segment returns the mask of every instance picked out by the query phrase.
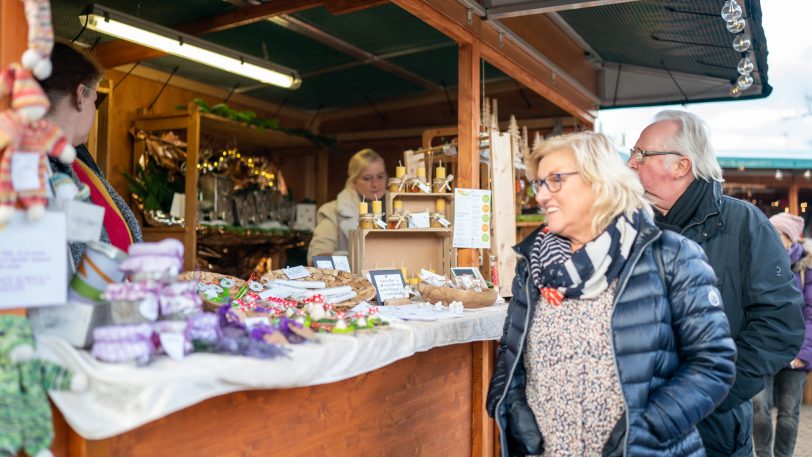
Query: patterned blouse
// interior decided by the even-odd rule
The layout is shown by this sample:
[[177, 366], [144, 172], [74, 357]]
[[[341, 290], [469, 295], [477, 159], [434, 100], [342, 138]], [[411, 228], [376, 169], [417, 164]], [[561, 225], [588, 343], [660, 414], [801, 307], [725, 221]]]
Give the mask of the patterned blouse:
[[625, 411], [624, 400], [616, 370], [611, 341], [611, 319], [617, 281], [615, 281], [596, 299], [585, 300], [566, 298], [560, 306], [552, 306], [542, 297], [537, 306], [528, 336], [524, 362], [527, 374], [526, 395], [544, 440], [545, 456], [600, 456], [612, 430]]

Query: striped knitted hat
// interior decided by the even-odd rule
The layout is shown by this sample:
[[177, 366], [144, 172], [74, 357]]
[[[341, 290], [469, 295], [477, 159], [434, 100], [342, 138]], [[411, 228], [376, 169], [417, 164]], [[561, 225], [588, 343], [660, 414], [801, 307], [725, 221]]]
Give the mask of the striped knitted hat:
[[13, 86], [11, 106], [14, 110], [19, 112], [37, 108], [41, 109], [33, 111], [42, 113], [38, 116], [36, 115], [24, 116], [30, 121], [36, 120], [42, 117], [47, 111], [49, 107], [49, 102], [44, 92], [37, 81], [33, 77], [31, 70], [25, 69], [17, 66], [14, 70], [15, 73]]

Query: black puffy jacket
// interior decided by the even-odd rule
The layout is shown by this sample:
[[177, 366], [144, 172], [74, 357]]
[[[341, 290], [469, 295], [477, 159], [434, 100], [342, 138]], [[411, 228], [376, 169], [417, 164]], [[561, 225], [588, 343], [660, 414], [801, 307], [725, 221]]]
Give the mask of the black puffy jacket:
[[[704, 452], [695, 424], [712, 411], [726, 396], [734, 378], [735, 349], [718, 291], [715, 287], [716, 279], [701, 249], [694, 243], [675, 233], [660, 231], [648, 217], [644, 217], [642, 227], [618, 280], [612, 322], [612, 340], [617, 371], [625, 402], [625, 424], [617, 429], [604, 455], [663, 456], [702, 456]], [[498, 349], [496, 365], [489, 389], [486, 407], [500, 429], [502, 455], [520, 455], [524, 452], [538, 453], [540, 436], [524, 394], [525, 372], [523, 354], [527, 334], [539, 296], [538, 289], [532, 285], [529, 272], [529, 255], [536, 232], [515, 247], [518, 256], [517, 273], [513, 283], [513, 295]], [[660, 253], [662, 273], [668, 285], [663, 285], [654, 248]], [[510, 412], [512, 425], [507, 424]]]

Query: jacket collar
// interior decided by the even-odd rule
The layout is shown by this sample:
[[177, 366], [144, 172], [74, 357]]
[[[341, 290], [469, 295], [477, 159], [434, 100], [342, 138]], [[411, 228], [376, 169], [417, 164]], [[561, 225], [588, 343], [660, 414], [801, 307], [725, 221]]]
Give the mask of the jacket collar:
[[353, 187], [347, 186], [339, 193], [336, 199], [336, 207], [337, 213], [346, 218], [357, 218], [359, 214], [359, 204], [361, 200], [357, 192]]
[[725, 222], [720, 218], [716, 218], [711, 224], [707, 222], [710, 217], [721, 214], [722, 202], [723, 196], [721, 183], [717, 181], [713, 181], [710, 193], [706, 192], [695, 213], [691, 220], [682, 232], [685, 233], [688, 228], [698, 225], [704, 227], [709, 227], [703, 231], [708, 235], [704, 235], [705, 239], [718, 229], [721, 230]]

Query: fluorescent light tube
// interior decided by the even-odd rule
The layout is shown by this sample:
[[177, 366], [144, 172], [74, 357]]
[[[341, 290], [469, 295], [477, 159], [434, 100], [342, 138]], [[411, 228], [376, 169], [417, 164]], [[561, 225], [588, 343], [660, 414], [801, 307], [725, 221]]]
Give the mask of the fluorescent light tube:
[[89, 29], [183, 58], [266, 83], [286, 88], [297, 89], [302, 81], [294, 70], [279, 66], [255, 57], [241, 55], [235, 51], [174, 30], [96, 5], [90, 5], [79, 18]]

